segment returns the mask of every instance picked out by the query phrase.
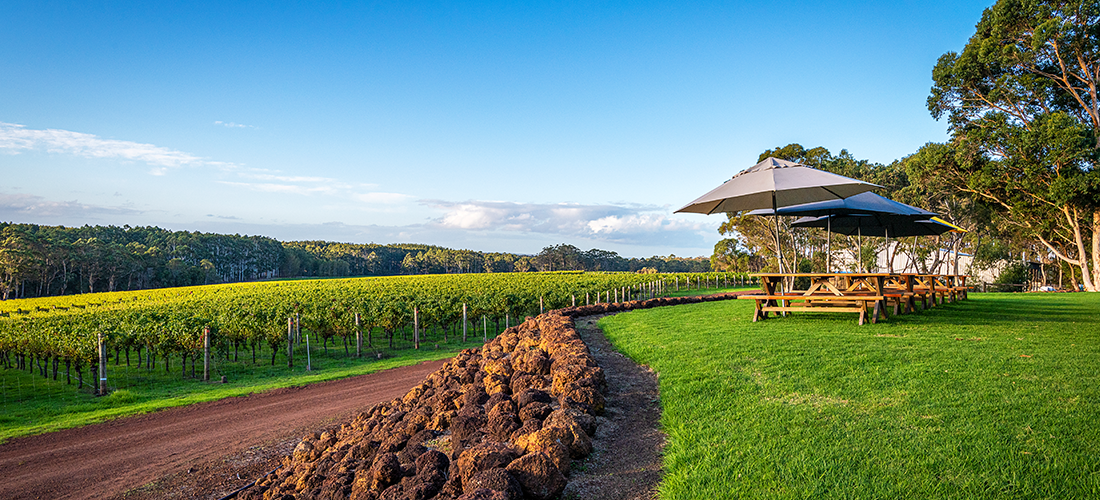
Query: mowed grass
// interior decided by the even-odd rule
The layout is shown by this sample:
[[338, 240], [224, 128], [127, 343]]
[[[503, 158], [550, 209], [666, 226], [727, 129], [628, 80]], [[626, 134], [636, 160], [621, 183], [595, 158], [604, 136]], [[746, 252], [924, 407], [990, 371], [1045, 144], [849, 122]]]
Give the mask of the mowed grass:
[[752, 301], [736, 300], [634, 311], [602, 319], [598, 324], [621, 352], [659, 372], [663, 430], [668, 434], [661, 499], [763, 498], [1100, 498], [1100, 294], [972, 294], [969, 300], [860, 327], [854, 314], [805, 313], [751, 323]]
[[[265, 347], [257, 352], [257, 363], [253, 364], [250, 350], [242, 348], [236, 362], [219, 357], [212, 361], [211, 382], [202, 382], [202, 359], [196, 363], [196, 378], [192, 378], [190, 359], [185, 372], [181, 367], [179, 354], [173, 355], [166, 373], [162, 356], [152, 370], [137, 367], [137, 354], [131, 351], [131, 366], [127, 367], [124, 353], [117, 366], [111, 350], [108, 371], [109, 396], [94, 397], [91, 385], [94, 381], [85, 370], [84, 388], [77, 389], [75, 373], [70, 386], [65, 383], [64, 365], [60, 367], [58, 381], [43, 378], [35, 372], [0, 368], [0, 443], [14, 437], [36, 434], [80, 426], [126, 416], [146, 413], [172, 407], [256, 393], [276, 388], [297, 386], [360, 375], [431, 360], [450, 358], [462, 349], [481, 347], [482, 336], [480, 331], [464, 342], [452, 336], [447, 342], [436, 338], [423, 341], [419, 351], [408, 347], [395, 349], [371, 349], [361, 358], [346, 355], [343, 346], [329, 347], [327, 355], [321, 346], [313, 345], [310, 350], [312, 371], [306, 371], [307, 361], [305, 344], [296, 348], [293, 368], [288, 368], [284, 352], [277, 353], [275, 365], [271, 366], [271, 350]], [[222, 376], [227, 378], [226, 384], [220, 382]]]

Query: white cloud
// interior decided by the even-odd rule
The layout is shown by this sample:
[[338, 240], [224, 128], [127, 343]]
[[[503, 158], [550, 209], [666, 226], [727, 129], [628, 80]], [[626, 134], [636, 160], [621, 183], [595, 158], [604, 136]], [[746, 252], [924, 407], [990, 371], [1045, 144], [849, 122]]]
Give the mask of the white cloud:
[[250, 190], [264, 192], [305, 195], [322, 194], [326, 194], [330, 195], [335, 194], [339, 191], [336, 187], [327, 185], [311, 186], [292, 184], [264, 183], [253, 183], [226, 181], [217, 181], [221, 184], [242, 187]]
[[0, 220], [7, 220], [11, 221], [41, 218], [52, 218], [75, 219], [100, 216], [133, 216], [145, 212], [127, 207], [113, 206], [103, 206], [86, 204], [75, 201], [53, 201], [37, 195], [0, 193]]
[[99, 159], [119, 159], [146, 163], [154, 168], [150, 171], [154, 175], [164, 175], [168, 169], [189, 166], [213, 166], [221, 168], [231, 168], [236, 166], [231, 163], [214, 161], [188, 153], [150, 144], [102, 138], [92, 134], [55, 129], [29, 129], [22, 125], [0, 122], [0, 151], [16, 154], [26, 151], [43, 151]]
[[323, 177], [297, 176], [288, 176], [269, 174], [263, 174], [241, 173], [241, 177], [263, 180], [267, 180], [285, 182], [306, 182], [319, 183], [323, 182], [334, 183], [338, 183], [335, 179]]
[[717, 227], [717, 221], [694, 221], [669, 217], [667, 207], [635, 205], [536, 204], [487, 201], [452, 202], [437, 200], [422, 200], [421, 203], [444, 211], [443, 215], [432, 222], [440, 228], [500, 232], [520, 232], [583, 238], [592, 240], [631, 243], [649, 243], [657, 241], [675, 242], [698, 241], [711, 235]]
[[377, 192], [368, 192], [366, 193], [357, 193], [352, 196], [357, 200], [365, 203], [376, 204], [397, 204], [414, 198], [413, 196], [399, 193]]
[[219, 120], [214, 122], [214, 124], [223, 126], [229, 128], [256, 128], [252, 126], [248, 125], [240, 124], [232, 122], [226, 122]]

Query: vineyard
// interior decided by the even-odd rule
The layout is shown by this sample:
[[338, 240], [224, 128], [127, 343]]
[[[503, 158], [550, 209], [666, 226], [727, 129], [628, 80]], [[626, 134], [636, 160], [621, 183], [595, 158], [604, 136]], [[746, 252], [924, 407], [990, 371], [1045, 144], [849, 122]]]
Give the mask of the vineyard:
[[423, 337], [485, 337], [540, 311], [574, 305], [631, 300], [689, 288], [711, 287], [745, 278], [722, 273], [648, 274], [563, 272], [551, 273], [466, 274], [262, 282], [92, 294], [5, 301], [0, 304], [0, 366], [34, 372], [41, 376], [84, 385], [84, 372], [94, 376], [113, 354], [116, 365], [124, 358], [129, 366], [132, 352], [139, 366], [163, 365], [166, 372], [173, 357], [185, 368], [189, 358], [193, 377], [196, 360], [211, 356], [237, 360], [242, 351], [256, 363], [258, 350], [273, 366], [281, 353], [293, 367], [295, 349], [309, 334], [327, 350], [331, 342], [352, 357], [381, 348], [418, 347]]

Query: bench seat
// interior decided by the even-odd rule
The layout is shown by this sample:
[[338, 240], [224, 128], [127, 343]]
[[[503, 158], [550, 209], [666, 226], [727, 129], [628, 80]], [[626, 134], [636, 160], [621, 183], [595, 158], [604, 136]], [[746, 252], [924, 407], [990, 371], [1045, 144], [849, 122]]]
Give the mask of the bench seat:
[[[812, 295], [780, 294], [765, 295], [741, 295], [737, 299], [755, 300], [753, 322], [766, 318], [766, 312], [781, 312], [804, 311], [812, 310], [826, 312], [854, 312], [859, 313], [859, 325], [863, 325], [867, 317], [867, 307], [886, 300], [886, 296], [880, 295], [862, 295], [852, 294], [840, 296], [830, 294]], [[872, 323], [876, 322], [878, 314], [874, 314], [871, 319]], [[773, 301], [785, 301], [782, 306]]]

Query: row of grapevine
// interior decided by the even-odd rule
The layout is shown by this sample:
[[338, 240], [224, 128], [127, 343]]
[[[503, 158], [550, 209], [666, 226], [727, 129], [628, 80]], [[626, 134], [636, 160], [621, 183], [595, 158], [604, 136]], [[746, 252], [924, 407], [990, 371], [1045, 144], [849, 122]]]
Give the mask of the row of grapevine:
[[390, 335], [412, 322], [414, 308], [421, 328], [446, 328], [463, 320], [463, 310], [471, 318], [486, 318], [498, 322], [505, 318], [519, 319], [546, 309], [639, 297], [642, 290], [652, 294], [661, 282], [698, 286], [713, 283], [716, 287], [722, 273], [666, 275], [562, 272], [442, 275], [262, 282], [30, 299], [0, 302], [0, 364], [8, 367], [25, 365], [25, 358], [52, 360], [56, 371], [58, 360], [91, 366], [97, 358], [98, 336], [103, 335], [111, 350], [132, 349], [169, 356], [178, 352], [185, 356], [202, 348], [204, 328], [214, 332], [215, 347], [224, 350], [231, 346], [267, 344], [274, 352], [287, 345], [288, 317], [326, 341], [338, 336], [346, 340], [364, 329], [377, 329]]

